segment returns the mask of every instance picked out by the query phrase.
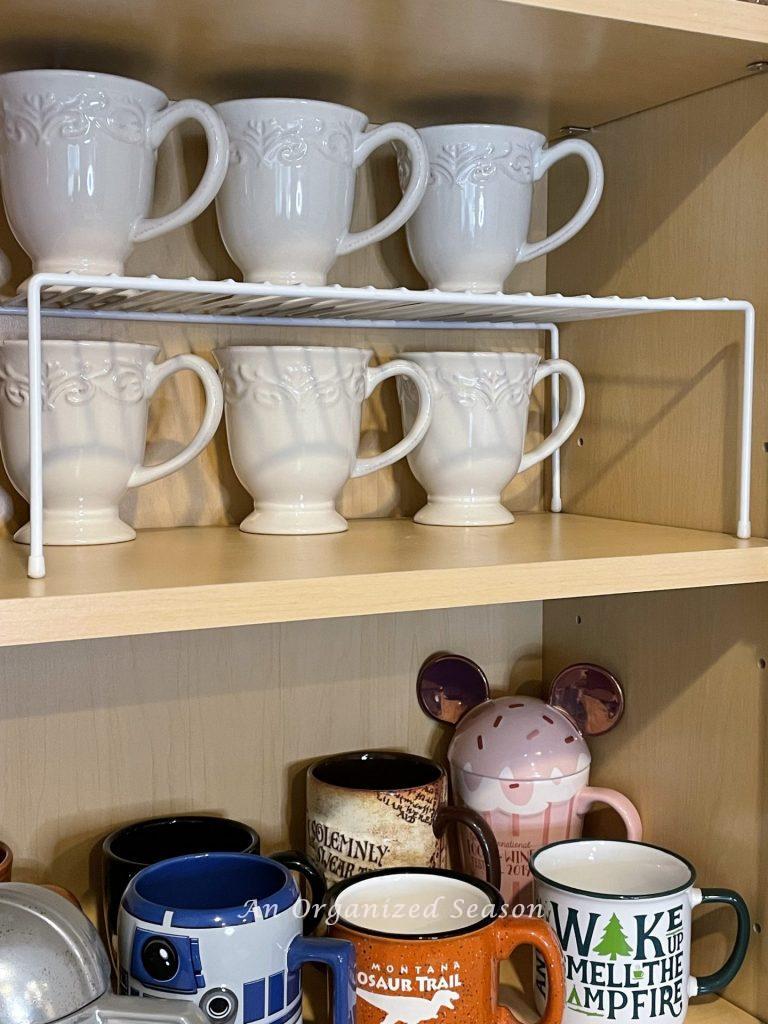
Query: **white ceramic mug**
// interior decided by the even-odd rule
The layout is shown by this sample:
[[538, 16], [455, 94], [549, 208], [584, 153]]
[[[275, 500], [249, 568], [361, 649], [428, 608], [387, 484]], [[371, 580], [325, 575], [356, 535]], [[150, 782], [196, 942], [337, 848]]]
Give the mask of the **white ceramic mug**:
[[[228, 251], [248, 282], [322, 285], [336, 258], [386, 238], [400, 228], [417, 207], [426, 187], [428, 164], [425, 148], [414, 128], [395, 122], [369, 129], [367, 116], [355, 109], [327, 102], [296, 99], [247, 99], [221, 103], [216, 108], [223, 118], [231, 139], [230, 166], [216, 203], [221, 236]], [[356, 172], [376, 148], [397, 139], [409, 154], [413, 171], [400, 204], [376, 226], [360, 232], [349, 232], [353, 207]]]
[[[486, 293], [501, 292], [505, 281], [517, 264], [527, 262], [561, 246], [578, 232], [594, 214], [602, 194], [604, 177], [601, 160], [595, 148], [582, 139], [568, 139], [548, 148], [545, 135], [523, 128], [498, 125], [466, 124], [427, 127], [418, 131], [428, 151], [430, 169], [428, 186], [422, 201], [407, 226], [408, 245], [414, 264], [433, 289]], [[555, 162], [574, 154], [585, 161], [588, 173], [587, 193], [580, 207], [569, 222], [540, 242], [528, 242], [534, 185]], [[411, 176], [410, 161], [398, 146], [401, 181], [405, 187]]]
[[[183, 353], [156, 365], [157, 347], [132, 343], [50, 340], [42, 342], [43, 386], [42, 437], [43, 441], [44, 543], [48, 545], [80, 545], [112, 543], [133, 540], [136, 532], [119, 518], [118, 504], [128, 488], [145, 485], [175, 472], [196, 457], [211, 440], [222, 417], [223, 395], [215, 370], [200, 357]], [[143, 466], [150, 398], [164, 380], [184, 368], [198, 374], [205, 392], [206, 404], [203, 420], [193, 440], [175, 456], [157, 465]], [[29, 499], [29, 384], [26, 340], [0, 341], [0, 447], [5, 468], [16, 490]], [[29, 543], [29, 523], [13, 537], [19, 543]]]
[[[501, 492], [514, 476], [542, 461], [560, 447], [576, 428], [584, 409], [584, 385], [578, 370], [568, 361], [551, 359], [542, 362], [537, 354], [514, 352], [408, 352], [402, 358], [419, 366], [427, 375], [432, 390], [434, 410], [431, 424], [423, 441], [408, 456], [409, 465], [428, 495], [428, 503], [414, 516], [417, 523], [446, 526], [479, 526], [502, 525], [514, 522], [514, 516], [501, 503]], [[535, 385], [553, 374], [562, 374], [568, 385], [568, 404], [556, 429], [534, 449], [524, 454], [524, 447], [530, 398]], [[406, 379], [397, 382], [404, 427], [408, 429], [416, 413], [415, 396]]]
[[[107, 74], [61, 70], [14, 71], [0, 76], [0, 180], [5, 208], [13, 234], [31, 258], [34, 271], [120, 274], [134, 243], [161, 235], [193, 220], [212, 202], [225, 177], [229, 145], [223, 122], [210, 106], [194, 99], [171, 103], [163, 92], [147, 84]], [[201, 123], [208, 142], [208, 163], [197, 189], [176, 211], [150, 219], [157, 149], [172, 129], [188, 119]]]
[[[583, 1024], [585, 1017], [612, 1021], [616, 1024], [683, 1024], [691, 997], [720, 991], [737, 975], [746, 954], [750, 933], [750, 915], [742, 896], [729, 889], [695, 889], [695, 870], [689, 862], [675, 853], [645, 843], [584, 839], [549, 844], [532, 855], [531, 867], [544, 919], [556, 930], [565, 958], [566, 997], [563, 1024]], [[697, 978], [691, 975], [692, 909], [706, 903], [731, 905], [737, 915], [737, 935], [727, 962], [714, 974]], [[537, 951], [534, 981], [537, 1006], [542, 1009], [547, 1003], [548, 981], [544, 963]]]
[[[347, 529], [347, 522], [335, 509], [335, 502], [348, 479], [377, 471], [407, 455], [424, 436], [431, 416], [431, 394], [425, 373], [414, 364], [397, 359], [375, 368], [368, 367], [372, 352], [353, 348], [276, 346], [272, 347], [233, 347], [215, 351], [224, 386], [227, 435], [231, 459], [238, 478], [254, 499], [254, 511], [239, 526], [245, 533], [308, 534], [341, 532]], [[383, 380], [396, 376], [411, 379], [416, 394], [413, 421], [405, 437], [390, 449], [370, 458], [357, 457], [363, 402]]]

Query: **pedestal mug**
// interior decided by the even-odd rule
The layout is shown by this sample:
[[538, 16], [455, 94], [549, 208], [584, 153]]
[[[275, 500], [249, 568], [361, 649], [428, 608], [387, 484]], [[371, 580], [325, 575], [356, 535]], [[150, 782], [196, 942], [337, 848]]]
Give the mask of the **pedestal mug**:
[[436, 1020], [441, 1024], [522, 1024], [509, 1008], [499, 1004], [499, 967], [519, 945], [532, 945], [542, 959], [548, 983], [547, 994], [540, 1024], [560, 1024], [564, 999], [562, 954], [551, 927], [537, 917], [506, 917], [499, 892], [487, 883], [450, 871], [425, 868], [395, 869], [374, 872], [339, 884], [329, 891], [329, 935], [353, 942], [356, 950], [357, 1024], [416, 1024]]
[[[407, 456], [412, 472], [427, 492], [427, 504], [414, 516], [417, 523], [444, 526], [485, 526], [511, 524], [515, 517], [501, 504], [501, 492], [512, 479], [543, 460], [560, 447], [575, 430], [583, 411], [585, 399], [583, 381], [577, 369], [566, 360], [552, 359], [542, 362], [537, 354], [518, 352], [406, 352], [402, 358], [419, 366], [428, 377], [433, 396], [434, 413], [424, 440]], [[568, 385], [568, 403], [557, 427], [543, 442], [525, 454], [524, 449], [530, 398], [535, 385], [554, 374], [562, 374]], [[405, 378], [397, 383], [404, 427], [409, 430], [418, 409], [411, 384]]]
[[307, 775], [307, 852], [321, 867], [329, 884], [377, 869], [393, 867], [448, 867], [447, 831], [450, 824], [460, 825], [473, 838], [482, 866], [478, 873], [495, 887], [500, 885], [499, 852], [493, 832], [481, 816], [468, 807], [459, 807], [449, 802], [447, 772], [439, 765], [425, 757], [393, 751], [359, 751], [332, 756], [312, 764]]
[[[545, 136], [525, 128], [485, 124], [431, 126], [418, 130], [429, 157], [429, 178], [424, 197], [406, 226], [408, 245], [413, 261], [431, 287], [447, 291], [502, 292], [504, 281], [516, 266], [558, 248], [576, 234], [595, 212], [603, 190], [603, 167], [596, 149], [584, 140], [568, 139], [548, 148]], [[584, 160], [588, 174], [587, 192], [579, 209], [567, 223], [540, 242], [528, 242], [534, 185], [555, 163], [572, 154]], [[412, 172], [408, 154], [398, 147], [402, 185], [409, 183]]]
[[[245, 532], [275, 534], [320, 534], [346, 531], [347, 522], [334, 508], [346, 480], [370, 474], [405, 457], [424, 436], [431, 416], [431, 392], [426, 376], [419, 367], [398, 358], [374, 369], [368, 366], [372, 351], [349, 348], [275, 346], [271, 347], [239, 346], [215, 351], [224, 386], [228, 446], [235, 472], [254, 500], [254, 511], [239, 526]], [[382, 454], [365, 458], [357, 457], [363, 401], [387, 378], [407, 376], [414, 386], [413, 418], [405, 437]]]
[[[302, 1019], [301, 966], [309, 961], [326, 965], [332, 973], [332, 1024], [350, 1024], [354, 1010], [354, 947], [347, 941], [302, 936], [302, 904], [296, 884], [286, 867], [267, 858], [233, 852], [173, 858], [146, 868], [131, 881], [123, 897], [118, 922], [118, 943], [121, 989], [128, 994], [188, 999], [198, 1006], [212, 1024], [298, 1024]], [[322, 893], [315, 894], [309, 919], [315, 921]]]
[[[414, 129], [397, 121], [369, 129], [366, 114], [334, 103], [301, 99], [244, 99], [219, 104], [216, 108], [223, 118], [231, 139], [231, 157], [226, 179], [217, 200], [218, 221], [225, 246], [247, 281], [292, 284], [322, 285], [336, 258], [384, 239], [398, 230], [417, 207], [426, 188], [428, 165], [425, 147]], [[413, 170], [399, 206], [373, 228], [350, 233], [357, 170], [376, 149], [395, 139], [405, 148]]]
[[[124, 263], [134, 244], [174, 230], [196, 218], [213, 200], [225, 177], [229, 143], [222, 120], [209, 105], [194, 99], [171, 103], [166, 95], [151, 85], [112, 75], [70, 70], [29, 70], [0, 75], [0, 181], [5, 209], [13, 234], [31, 258], [34, 272], [123, 273]], [[185, 120], [196, 120], [205, 131], [208, 148], [207, 166], [196, 190], [177, 210], [157, 218], [150, 218], [157, 150], [170, 131]]]
[[[553, 843], [536, 852], [530, 861], [544, 918], [554, 927], [565, 954], [566, 1001], [563, 1024], [582, 1024], [585, 1016], [627, 1024], [683, 1024], [691, 997], [720, 991], [737, 975], [746, 954], [750, 931], [749, 911], [741, 895], [728, 889], [696, 889], [694, 867], [678, 854], [644, 843], [584, 839]], [[692, 912], [699, 904], [724, 903], [737, 912], [737, 931], [733, 948], [725, 964], [713, 974], [697, 978], [690, 974]], [[544, 963], [537, 952], [534, 979], [537, 1006], [547, 1004], [549, 985]]]
[[[195, 458], [210, 442], [221, 419], [223, 406], [222, 389], [214, 369], [200, 357], [184, 353], [156, 364], [159, 348], [142, 344], [100, 341], [45, 340], [42, 344], [42, 428], [44, 496], [43, 535], [46, 545], [104, 544], [133, 540], [136, 532], [120, 518], [118, 504], [127, 490], [168, 476]], [[192, 441], [177, 454], [157, 465], [143, 465], [150, 400], [161, 383], [180, 370], [191, 370], [200, 378], [205, 394], [205, 409], [200, 427]], [[0, 341], [0, 447], [5, 468], [16, 490], [29, 499], [29, 406], [28, 350], [26, 340]], [[16, 532], [15, 541], [29, 542], [29, 523]]]

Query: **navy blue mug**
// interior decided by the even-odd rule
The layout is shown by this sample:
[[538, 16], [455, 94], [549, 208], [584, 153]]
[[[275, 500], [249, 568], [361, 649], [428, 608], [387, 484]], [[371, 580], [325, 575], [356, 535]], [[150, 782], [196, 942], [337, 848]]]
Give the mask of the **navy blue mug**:
[[123, 994], [188, 999], [197, 1004], [212, 1024], [293, 1024], [301, 1019], [302, 997], [300, 968], [310, 962], [326, 965], [332, 973], [332, 1024], [354, 1024], [354, 945], [344, 940], [305, 937], [301, 919], [313, 911], [311, 902], [302, 900], [295, 880], [286, 866], [265, 857], [231, 853], [212, 853], [175, 858], [147, 867], [132, 879], [122, 899], [118, 921], [118, 949], [120, 984]]

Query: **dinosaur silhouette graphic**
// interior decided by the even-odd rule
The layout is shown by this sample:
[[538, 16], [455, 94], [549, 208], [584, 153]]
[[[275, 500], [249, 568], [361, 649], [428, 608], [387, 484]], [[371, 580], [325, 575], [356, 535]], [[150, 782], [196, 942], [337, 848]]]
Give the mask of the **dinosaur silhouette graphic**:
[[438, 991], [430, 998], [380, 995], [357, 988], [357, 996], [386, 1014], [380, 1024], [415, 1024], [436, 1019], [442, 1008], [456, 1009], [454, 1003], [460, 999], [459, 993], [449, 990]]

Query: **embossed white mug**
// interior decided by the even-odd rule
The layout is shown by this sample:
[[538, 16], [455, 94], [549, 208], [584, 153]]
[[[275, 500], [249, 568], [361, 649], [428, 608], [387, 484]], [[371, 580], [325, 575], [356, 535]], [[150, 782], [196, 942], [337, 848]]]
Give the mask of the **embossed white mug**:
[[[229, 145], [223, 122], [210, 106], [195, 99], [171, 103], [163, 92], [153, 86], [113, 75], [63, 70], [14, 71], [0, 76], [0, 179], [5, 209], [14, 236], [32, 259], [33, 271], [120, 274], [134, 243], [162, 235], [193, 220], [212, 202], [225, 177]], [[150, 219], [157, 149], [172, 129], [188, 119], [201, 123], [208, 143], [208, 164], [197, 189], [176, 211]]]
[[[141, 486], [171, 474], [195, 458], [211, 440], [223, 415], [223, 395], [216, 372], [204, 359], [184, 353], [156, 365], [157, 346], [103, 341], [46, 340], [42, 344], [43, 384], [42, 394], [43, 480], [44, 501], [43, 534], [45, 545], [86, 545], [130, 541], [136, 532], [119, 517], [118, 504], [127, 489]], [[143, 466], [149, 401], [162, 382], [184, 368], [197, 373], [205, 392], [206, 406], [201, 424], [191, 443], [173, 457], [157, 465]], [[29, 496], [29, 384], [26, 340], [0, 341], [0, 452], [11, 483], [28, 500]], [[24, 525], [13, 538], [20, 543], [29, 543], [29, 524]]]
[[[216, 108], [223, 118], [231, 139], [229, 170], [216, 204], [221, 235], [228, 251], [248, 282], [323, 285], [336, 258], [381, 240], [397, 231], [417, 207], [426, 187], [428, 164], [425, 148], [414, 128], [395, 121], [369, 130], [367, 116], [349, 107], [321, 101], [297, 99], [246, 99], [220, 103]], [[397, 140], [406, 149], [413, 169], [400, 204], [376, 226], [360, 232], [350, 232], [357, 170], [378, 147]]]
[[[426, 374], [415, 364], [396, 359], [376, 368], [368, 367], [372, 351], [349, 348], [319, 347], [237, 347], [214, 351], [224, 384], [226, 426], [230, 455], [237, 476], [254, 500], [254, 511], [239, 525], [243, 532], [277, 534], [320, 534], [346, 531], [348, 522], [335, 510], [335, 503], [347, 479], [366, 475], [391, 464], [408, 454], [425, 435], [431, 415], [431, 396]], [[364, 459], [357, 456], [363, 402], [384, 379], [406, 376], [414, 386], [413, 417], [406, 436], [386, 452]]]
[[[408, 456], [409, 466], [429, 497], [426, 505], [414, 516], [417, 523], [442, 526], [490, 526], [513, 523], [515, 517], [501, 503], [501, 491], [515, 477], [552, 454], [573, 433], [583, 413], [585, 396], [582, 378], [573, 364], [561, 359], [542, 360], [534, 353], [506, 352], [408, 352], [402, 357], [418, 366], [427, 374], [433, 395], [433, 417], [425, 438]], [[568, 404], [556, 429], [534, 449], [524, 454], [529, 402], [534, 386], [553, 374], [562, 374], [568, 385]], [[397, 381], [404, 428], [412, 423], [417, 407], [407, 379]]]
[[[595, 148], [582, 139], [568, 139], [548, 148], [545, 135], [523, 128], [498, 125], [467, 124], [428, 127], [418, 130], [429, 154], [430, 174], [424, 198], [406, 226], [408, 245], [414, 264], [433, 289], [482, 293], [502, 292], [505, 281], [517, 264], [527, 262], [561, 246], [578, 232], [594, 214], [602, 194], [604, 177], [601, 160]], [[585, 161], [588, 173], [587, 193], [579, 209], [565, 225], [540, 242], [528, 242], [534, 185], [554, 163], [572, 154]], [[407, 155], [397, 146], [402, 185], [406, 188], [411, 172]]]

